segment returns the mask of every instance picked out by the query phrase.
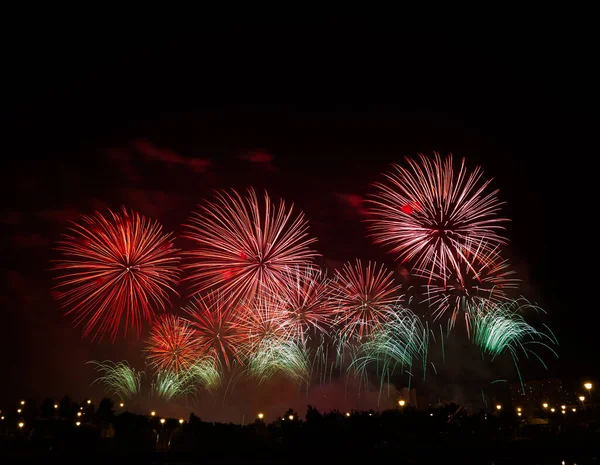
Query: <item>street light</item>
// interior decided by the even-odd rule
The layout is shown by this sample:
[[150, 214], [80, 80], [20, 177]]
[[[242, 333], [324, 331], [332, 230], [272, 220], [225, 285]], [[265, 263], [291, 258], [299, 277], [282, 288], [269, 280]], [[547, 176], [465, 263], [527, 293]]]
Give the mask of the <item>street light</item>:
[[398, 403], [400, 407], [404, 407], [406, 403], [404, 400], [399, 400]]
[[4, 420], [5, 418], [6, 417], [2, 416], [1, 415], [0, 420]]
[[[19, 403], [23, 406], [25, 405], [25, 401], [23, 400]], [[590, 390], [591, 388], [591, 383], [590, 385]]]
[[548, 407], [548, 403], [543, 403], [542, 405], [544, 409], [547, 409]]
[[19, 422], [18, 425], [18, 426], [21, 430], [24, 426], [24, 423], [23, 422]]
[[350, 415], [350, 412], [346, 412], [346, 417], [350, 417], [351, 413]]
[[80, 423], [82, 422], [78, 421], [74, 424], [78, 427], [82, 424]]
[[586, 382], [585, 384], [584, 382], [584, 387], [589, 391], [591, 390], [593, 386], [591, 382]]
[[566, 411], [564, 410], [561, 411], [562, 414], [566, 414]]
[[264, 414], [262, 413], [258, 413], [258, 419], [262, 420], [264, 418]]
[[19, 408], [18, 410], [17, 408], [17, 413], [19, 413], [19, 415], [22, 411], [23, 410]]
[[502, 409], [502, 405], [501, 404], [497, 404], [496, 407], [496, 409], [500, 411]]
[[77, 416], [80, 417], [82, 416], [82, 413], [81, 412], [77, 412]]
[[576, 408], [572, 408], [572, 412], [576, 413], [574, 412], [576, 412]]
[[289, 420], [294, 420], [294, 415], [290, 415], [288, 416]]
[[179, 423], [182, 424], [184, 423], [184, 419], [179, 419]]
[[517, 412], [522, 412], [522, 408], [521, 407], [517, 407]]
[[58, 404], [54, 404], [54, 409], [58, 409], [59, 405], [58, 407]]
[[124, 403], [122, 402], [119, 404], [120, 408], [123, 408], [124, 407]]
[[516, 414], [520, 417], [523, 415], [521, 414], [523, 413], [519, 412]]
[[164, 424], [166, 420], [163, 418], [161, 418], [160, 421], [160, 423], [164, 425]]
[[555, 412], [555, 408], [552, 408], [550, 409], [553, 414]]
[[561, 409], [564, 410], [566, 409], [566, 405], [561, 405]]
[[583, 396], [579, 396], [579, 400], [580, 402], [584, 402], [585, 401], [585, 397]]
[[89, 405], [91, 404], [91, 400], [89, 398], [87, 401], [88, 406]]
[[150, 415], [154, 417], [156, 414], [156, 412], [155, 411], [151, 411]]

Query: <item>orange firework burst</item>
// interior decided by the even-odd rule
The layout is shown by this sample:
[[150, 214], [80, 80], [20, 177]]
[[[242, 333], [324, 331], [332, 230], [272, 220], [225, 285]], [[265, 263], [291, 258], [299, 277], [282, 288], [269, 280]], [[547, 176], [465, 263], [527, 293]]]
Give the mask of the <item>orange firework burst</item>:
[[170, 314], [164, 316], [153, 326], [146, 350], [151, 367], [157, 370], [171, 372], [180, 374], [188, 372], [195, 364], [199, 360], [198, 351], [198, 343], [188, 322], [174, 315]]

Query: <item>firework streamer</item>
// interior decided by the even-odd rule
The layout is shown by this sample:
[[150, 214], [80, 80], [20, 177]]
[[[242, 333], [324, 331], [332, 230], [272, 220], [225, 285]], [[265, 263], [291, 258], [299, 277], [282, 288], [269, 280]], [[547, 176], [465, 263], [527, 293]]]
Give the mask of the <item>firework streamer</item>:
[[110, 212], [106, 216], [97, 212], [91, 216], [82, 216], [80, 223], [73, 223], [56, 248], [63, 254], [53, 269], [60, 272], [55, 294], [68, 315], [73, 313], [75, 325], [83, 324], [83, 334], [99, 340], [108, 334], [113, 341], [122, 325], [126, 334], [130, 327], [140, 334], [142, 321], [152, 322], [157, 309], [164, 310], [179, 278], [178, 258], [171, 234], [164, 234], [160, 224], [137, 213], [129, 212], [124, 207], [121, 213]]
[[171, 314], [163, 316], [152, 328], [146, 351], [150, 365], [153, 369], [165, 371], [173, 371], [177, 373], [187, 372], [197, 363], [198, 357], [198, 342], [188, 321]]
[[144, 371], [137, 371], [125, 361], [118, 362], [106, 361], [101, 362], [97, 361], [90, 361], [86, 364], [92, 364], [97, 372], [103, 374], [93, 382], [105, 385], [105, 391], [116, 395], [122, 400], [126, 400], [130, 399], [139, 393], [141, 388], [141, 380], [144, 375]]

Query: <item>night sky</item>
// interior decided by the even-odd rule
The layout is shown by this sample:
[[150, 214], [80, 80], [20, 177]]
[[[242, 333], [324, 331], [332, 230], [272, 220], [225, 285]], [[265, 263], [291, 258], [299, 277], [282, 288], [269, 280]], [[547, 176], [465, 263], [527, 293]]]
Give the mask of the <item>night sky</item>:
[[[524, 377], [557, 376], [577, 386], [583, 378], [598, 378], [597, 321], [596, 173], [598, 92], [589, 36], [539, 31], [485, 37], [449, 34], [379, 32], [363, 30], [307, 30], [230, 28], [203, 34], [165, 39], [121, 32], [76, 36], [65, 33], [35, 36], [9, 50], [4, 59], [10, 80], [5, 86], [5, 120], [1, 251], [2, 361], [4, 398], [85, 395], [94, 372], [83, 364], [89, 359], [127, 359], [141, 364], [140, 344], [132, 337], [98, 345], [84, 340], [51, 297], [53, 246], [68, 223], [82, 213], [125, 205], [160, 220], [167, 230], [179, 232], [190, 211], [216, 189], [254, 187], [285, 199], [306, 213], [323, 265], [332, 269], [353, 258], [374, 259], [393, 266], [393, 257], [367, 239], [359, 202], [389, 164], [420, 153], [450, 153], [466, 158], [470, 167], [481, 164], [504, 200], [511, 243], [506, 252], [523, 282], [522, 292], [548, 311], [546, 321], [558, 337], [560, 360], [549, 360], [549, 373], [533, 369]], [[468, 375], [457, 381], [468, 385]]]

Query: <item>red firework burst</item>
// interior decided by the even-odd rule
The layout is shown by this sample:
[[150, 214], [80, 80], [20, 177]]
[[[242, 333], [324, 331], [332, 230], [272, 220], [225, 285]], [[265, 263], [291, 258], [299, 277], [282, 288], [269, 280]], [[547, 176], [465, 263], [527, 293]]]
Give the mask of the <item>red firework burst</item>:
[[248, 330], [248, 334], [251, 350], [254, 350], [261, 342], [271, 340], [293, 340], [295, 336], [293, 322], [286, 311], [284, 301], [275, 294], [271, 292], [259, 292], [248, 306], [247, 310], [244, 314], [244, 319], [245, 325]]
[[339, 325], [342, 339], [347, 340], [355, 336], [361, 338], [370, 334], [373, 329], [381, 325], [390, 316], [391, 307], [398, 299], [397, 292], [401, 287], [394, 284], [393, 272], [388, 270], [382, 265], [378, 267], [376, 263], [368, 262], [365, 268], [359, 259], [354, 266], [350, 263], [346, 263], [341, 271], [336, 270], [336, 279], [331, 282], [331, 295], [336, 307], [336, 324]]
[[519, 280], [514, 277], [514, 271], [510, 270], [508, 260], [503, 260], [499, 255], [497, 249], [490, 249], [486, 244], [480, 244], [475, 253], [480, 257], [472, 266], [463, 261], [461, 265], [461, 272], [457, 273], [454, 269], [447, 269], [445, 274], [433, 273], [429, 270], [416, 270], [415, 275], [428, 278], [428, 282], [425, 286], [426, 290], [426, 297], [423, 302], [428, 303], [433, 310], [434, 320], [440, 319], [448, 310], [452, 312], [449, 324], [449, 329], [455, 325], [458, 314], [462, 311], [465, 315], [465, 321], [468, 333], [470, 329], [469, 309], [480, 305], [485, 301], [497, 303], [511, 299], [508, 292], [518, 288]]
[[109, 332], [113, 341], [123, 323], [126, 332], [131, 325], [139, 335], [142, 320], [153, 321], [155, 309], [165, 309], [170, 293], [177, 294], [173, 287], [177, 284], [179, 275], [177, 250], [174, 246], [171, 234], [163, 234], [161, 224], [124, 208], [121, 214], [110, 211], [106, 217], [97, 212], [91, 216], [83, 216], [80, 223], [74, 223], [57, 247], [63, 256], [54, 268], [60, 271], [56, 295], [64, 308], [68, 308], [67, 314], [75, 313], [75, 325], [84, 322], [83, 336], [93, 333], [93, 339], [101, 339]]
[[451, 154], [444, 161], [437, 152], [432, 159], [420, 154], [420, 162], [407, 158], [408, 167], [393, 165], [393, 171], [385, 174], [388, 183], [376, 183], [377, 192], [373, 199], [368, 201], [370, 205], [370, 229], [375, 242], [390, 246], [392, 252], [398, 254], [403, 262], [413, 260], [416, 268], [441, 275], [445, 283], [447, 269], [461, 274], [461, 261], [473, 268], [476, 261], [481, 261], [483, 257], [475, 253], [484, 241], [490, 249], [507, 242], [498, 232], [503, 229], [501, 223], [509, 220], [497, 217], [502, 203], [496, 197], [498, 190], [487, 192], [491, 180], [483, 181], [483, 171], [478, 166], [472, 173], [468, 174], [463, 158], [459, 170], [455, 172]]
[[304, 269], [311, 266], [313, 258], [318, 255], [308, 247], [317, 240], [307, 236], [308, 224], [302, 213], [292, 217], [293, 206], [288, 210], [282, 200], [277, 208], [265, 192], [264, 213], [262, 213], [256, 194], [251, 188], [244, 200], [236, 191], [217, 193], [215, 202], [209, 202], [200, 207], [202, 212], [194, 214], [186, 228], [185, 236], [195, 242], [195, 249], [187, 254], [193, 260], [185, 266], [191, 273], [190, 280], [195, 291], [200, 292], [212, 288], [228, 298], [234, 299], [243, 298], [250, 301], [261, 287], [278, 288], [287, 284], [285, 271], [293, 267]]
[[307, 269], [303, 271], [294, 270], [286, 281], [287, 285], [272, 299], [281, 301], [275, 305], [281, 308], [300, 340], [304, 342], [308, 332], [312, 329], [323, 333], [331, 322], [335, 313], [334, 307], [328, 297], [329, 287], [329, 281], [319, 269]]
[[198, 350], [198, 343], [188, 322], [174, 315], [165, 315], [153, 326], [147, 348], [148, 359], [152, 368], [177, 373], [186, 373], [192, 368], [199, 359]]
[[248, 332], [240, 312], [244, 310], [231, 300], [223, 299], [218, 293], [212, 293], [205, 297], [198, 296], [185, 310], [189, 316], [189, 321], [197, 342], [198, 351], [202, 355], [217, 357], [227, 368], [235, 360], [242, 364], [245, 358], [248, 347]]

